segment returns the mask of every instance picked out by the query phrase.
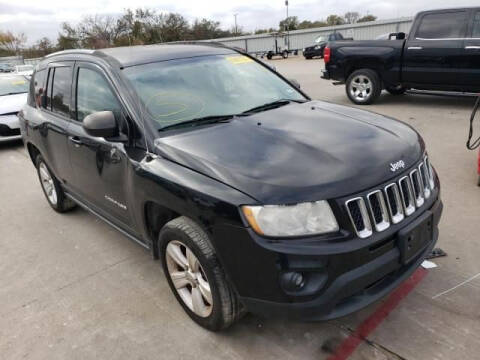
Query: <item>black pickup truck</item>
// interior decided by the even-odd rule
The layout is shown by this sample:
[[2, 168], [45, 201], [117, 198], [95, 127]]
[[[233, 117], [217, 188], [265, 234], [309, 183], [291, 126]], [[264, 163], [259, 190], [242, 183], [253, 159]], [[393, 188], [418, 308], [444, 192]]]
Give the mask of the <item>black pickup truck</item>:
[[480, 7], [474, 8], [463, 8], [418, 12], [407, 39], [404, 33], [396, 33], [396, 40], [346, 41], [329, 43], [324, 52], [325, 69], [322, 78], [346, 83], [346, 92], [351, 101], [357, 104], [372, 104], [384, 89], [395, 95], [402, 94], [409, 89], [433, 90], [467, 92], [476, 92], [480, 90]]

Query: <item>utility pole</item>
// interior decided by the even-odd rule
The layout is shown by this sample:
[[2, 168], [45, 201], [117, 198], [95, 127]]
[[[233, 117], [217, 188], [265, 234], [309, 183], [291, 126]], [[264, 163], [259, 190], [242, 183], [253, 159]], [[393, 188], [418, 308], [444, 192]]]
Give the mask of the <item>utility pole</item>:
[[238, 36], [237, 19], [237, 17], [238, 13], [236, 13], [234, 14], [235, 24], [235, 36]]
[[286, 17], [285, 26], [287, 34], [287, 46], [288, 50], [290, 49], [289, 36], [289, 30], [288, 17], [289, 19], [288, 8], [289, 4], [288, 0], [285, 0], [286, 12]]

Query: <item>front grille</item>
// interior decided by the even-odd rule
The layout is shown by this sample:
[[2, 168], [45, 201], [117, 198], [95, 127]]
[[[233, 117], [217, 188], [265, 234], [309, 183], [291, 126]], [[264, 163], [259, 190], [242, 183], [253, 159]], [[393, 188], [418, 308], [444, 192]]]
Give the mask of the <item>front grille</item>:
[[377, 189], [367, 194], [365, 199], [362, 197], [357, 197], [346, 201], [345, 205], [353, 226], [358, 236], [362, 238], [368, 237], [373, 233], [372, 228], [379, 232], [386, 230], [392, 224], [400, 223], [405, 217], [410, 215], [423, 205], [425, 200], [429, 198], [434, 187], [433, 171], [427, 156], [425, 156], [422, 162], [414, 169], [410, 172], [409, 176], [404, 176], [389, 184], [383, 189]]
[[12, 129], [6, 125], [4, 124], [0, 124], [0, 136], [8, 137], [11, 136], [16, 136], [21, 134], [20, 129]]

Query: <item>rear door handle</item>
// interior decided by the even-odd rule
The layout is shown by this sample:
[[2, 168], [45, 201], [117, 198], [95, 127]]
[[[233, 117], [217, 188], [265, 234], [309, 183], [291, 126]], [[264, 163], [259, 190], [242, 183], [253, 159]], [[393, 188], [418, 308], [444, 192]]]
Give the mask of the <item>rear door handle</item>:
[[407, 48], [409, 49], [407, 50], [421, 50], [424, 48], [420, 46], [412, 46]]
[[480, 49], [480, 46], [465, 46], [465, 49]]
[[76, 147], [83, 145], [83, 144], [79, 137], [75, 136], [71, 136], [67, 139], [70, 139], [68, 140], [75, 144], [75, 146], [78, 146]]

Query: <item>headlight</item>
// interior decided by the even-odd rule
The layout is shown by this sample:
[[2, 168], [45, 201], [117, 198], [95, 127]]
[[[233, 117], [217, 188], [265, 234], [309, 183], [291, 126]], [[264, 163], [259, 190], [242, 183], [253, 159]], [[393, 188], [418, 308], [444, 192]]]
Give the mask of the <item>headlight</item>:
[[295, 205], [276, 206], [272, 205], [260, 206], [242, 206], [242, 211], [251, 227], [260, 235], [282, 237], [319, 234], [334, 232], [339, 230], [338, 224], [327, 201], [322, 201], [303, 203]]

